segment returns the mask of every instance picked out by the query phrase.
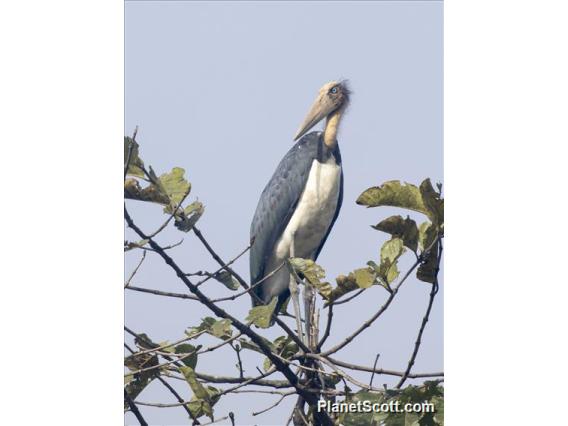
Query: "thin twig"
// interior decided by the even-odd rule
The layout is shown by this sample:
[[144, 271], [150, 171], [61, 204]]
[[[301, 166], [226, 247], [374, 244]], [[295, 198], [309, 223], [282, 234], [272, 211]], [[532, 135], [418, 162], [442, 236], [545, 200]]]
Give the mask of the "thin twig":
[[251, 245], [249, 245], [241, 252], [234, 258], [227, 263], [223, 265], [217, 270], [213, 273], [212, 274], [208, 273], [206, 278], [196, 283], [196, 287], [200, 286], [204, 283], [212, 278], [214, 278], [223, 270], [227, 270], [228, 272], [227, 268], [247, 252], [251, 247]]
[[[134, 291], [143, 292], [167, 297], [178, 298], [193, 300], [199, 300], [197, 297], [190, 294], [175, 293], [152, 289], [148, 289], [140, 287], [134, 286], [128, 286], [127, 288]], [[280, 266], [247, 289], [229, 296], [219, 298], [210, 300], [214, 303], [234, 300], [237, 298], [250, 292], [257, 286], [263, 283], [267, 279], [283, 267], [285, 263], [281, 263]]]
[[283, 394], [275, 403], [264, 409], [260, 411], [256, 412], [252, 412], [252, 416], [256, 416], [265, 413], [270, 410], [274, 408], [280, 404], [284, 399], [285, 398], [291, 395], [296, 393], [294, 392], [288, 392], [290, 393]]
[[233, 345], [231, 342], [231, 346], [236, 353], [238, 362], [239, 373], [239, 377], [242, 379], [244, 376], [243, 367], [241, 358], [240, 354], [241, 350], [241, 347], [239, 346]]
[[179, 203], [177, 203], [177, 204], [168, 218], [157, 230], [149, 235], [149, 239], [154, 237], [166, 228], [166, 227], [170, 222], [177, 214], [183, 203], [189, 194], [190, 192], [190, 187], [185, 193]]
[[[342, 361], [326, 356], [328, 360], [339, 366], [354, 370], [374, 373], [379, 374], [395, 376], [402, 377], [405, 373], [402, 371], [387, 370], [380, 368], [375, 368], [353, 364]], [[418, 378], [441, 377], [445, 376], [443, 372], [434, 372], [432, 373], [423, 373], [409, 374], [408, 377], [411, 378]]]
[[[184, 240], [183, 237], [179, 242], [166, 246], [161, 247], [163, 251], [169, 250], [178, 246], [182, 244]], [[142, 250], [147, 251], [155, 252], [155, 250], [151, 248], [143, 247], [137, 247]]]
[[332, 323], [333, 315], [333, 304], [328, 306], [328, 313], [326, 327], [323, 335], [317, 346], [317, 351], [320, 352], [323, 345], [327, 339], [329, 337]]
[[380, 353], [377, 353], [373, 367], [373, 371], [371, 375], [369, 386], [370, 388], [372, 385], [373, 379], [375, 374], [376, 368], [377, 363], [380, 356]]
[[175, 293], [152, 289], [148, 289], [140, 287], [134, 286], [128, 286], [127, 289], [130, 290], [158, 295], [163, 296], [169, 297], [186, 299], [195, 300], [200, 300], [195, 296], [188, 294]]
[[194, 226], [193, 230], [195, 234], [198, 238], [214, 259], [221, 265], [222, 269], [224, 269], [236, 278], [240, 285], [247, 289], [249, 288], [248, 284], [236, 272], [229, 267], [227, 263], [222, 260], [212, 248], [204, 237], [199, 229]]
[[133, 271], [124, 285], [124, 288], [127, 288], [129, 285], [131, 281], [138, 271], [140, 267], [144, 261], [146, 256], [146, 251], [143, 251], [143, 253], [141, 259], [136, 267]]

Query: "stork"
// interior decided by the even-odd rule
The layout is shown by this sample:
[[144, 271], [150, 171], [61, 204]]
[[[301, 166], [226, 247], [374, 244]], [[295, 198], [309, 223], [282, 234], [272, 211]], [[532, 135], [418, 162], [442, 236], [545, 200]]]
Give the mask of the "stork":
[[[288, 268], [282, 266], [290, 256], [316, 260], [323, 247], [338, 216], [342, 204], [343, 192], [343, 175], [340, 151], [336, 137], [341, 119], [349, 102], [350, 92], [345, 81], [331, 81], [323, 86], [294, 138], [295, 144], [282, 159], [262, 193], [251, 224], [251, 237], [250, 272], [252, 284], [265, 280], [254, 288], [253, 306], [270, 303], [274, 297], [278, 297], [276, 313], [292, 292], [292, 299], [298, 320], [299, 304], [294, 280]], [[326, 117], [324, 131], [307, 132]], [[298, 332], [301, 336], [300, 326]]]

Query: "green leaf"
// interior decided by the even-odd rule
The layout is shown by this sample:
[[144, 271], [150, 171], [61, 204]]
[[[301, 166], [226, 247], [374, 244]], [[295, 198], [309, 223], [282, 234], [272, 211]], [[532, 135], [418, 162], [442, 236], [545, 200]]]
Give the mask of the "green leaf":
[[204, 415], [208, 416], [213, 421], [213, 411], [212, 407], [210, 403], [204, 400], [193, 397], [188, 404], [186, 404], [187, 408], [189, 409], [193, 416], [196, 419]]
[[320, 295], [326, 299], [329, 299], [332, 289], [330, 282], [322, 282], [322, 279], [325, 278], [325, 273], [324, 269], [312, 260], [308, 259], [299, 258], [290, 258], [289, 263], [296, 272], [304, 276], [309, 283], [317, 290]]
[[402, 184], [397, 180], [385, 182], [382, 186], [372, 187], [366, 190], [360, 195], [356, 201], [360, 205], [364, 205], [368, 207], [388, 206], [404, 208], [416, 211], [424, 214], [428, 214], [428, 210], [424, 204], [420, 190], [414, 185], [406, 183]]
[[392, 283], [398, 276], [399, 272], [397, 266], [398, 258], [405, 252], [403, 241], [399, 238], [393, 238], [385, 242], [381, 249], [381, 263], [379, 267], [379, 276], [388, 284]]
[[217, 320], [211, 317], [206, 317], [202, 319], [201, 324], [197, 327], [193, 327], [189, 329], [185, 332], [186, 335], [191, 336], [195, 335], [200, 332], [204, 331], [211, 335], [225, 340], [229, 339], [232, 335], [231, 322], [229, 319], [225, 319]]
[[272, 316], [274, 312], [277, 303], [277, 299], [275, 296], [268, 305], [263, 305], [257, 306], [251, 309], [246, 319], [247, 322], [250, 322], [258, 327], [263, 328], [269, 328], [271, 324]]
[[361, 288], [369, 288], [375, 283], [376, 279], [376, 272], [368, 268], [359, 268], [361, 269], [356, 269], [353, 273], [355, 277], [355, 281], [357, 285]]
[[234, 291], [238, 289], [240, 285], [238, 281], [232, 275], [232, 274], [225, 270], [223, 270], [213, 275], [213, 278], [222, 284], [229, 289]]
[[185, 232], [189, 232], [194, 226], [203, 214], [205, 208], [203, 204], [199, 201], [195, 201], [189, 205], [184, 209], [183, 214], [176, 215], [175, 220], [175, 226], [181, 231]]
[[194, 370], [190, 367], [178, 367], [180, 371], [184, 376], [193, 392], [193, 396], [191, 400], [187, 405], [188, 408], [194, 417], [198, 418], [204, 415], [208, 416], [213, 421], [213, 406], [219, 399], [219, 390], [211, 386], [206, 387], [198, 381]]
[[176, 346], [174, 350], [176, 354], [192, 354], [180, 360], [187, 366], [195, 370], [198, 358], [197, 352], [202, 346], [200, 345], [196, 347], [190, 344], [183, 343]]
[[[274, 340], [274, 341], [271, 345], [272, 350], [282, 357], [288, 359], [297, 353], [299, 349], [298, 347], [289, 336], [280, 336]], [[265, 358], [263, 364], [263, 368], [266, 373], [272, 366], [272, 363], [269, 358]]]
[[415, 221], [409, 218], [404, 219], [399, 215], [397, 216], [392, 216], [382, 221], [372, 228], [391, 234], [394, 237], [401, 238], [403, 241], [405, 246], [415, 252], [417, 251], [418, 245], [419, 230], [418, 229]]
[[129, 166], [127, 170], [128, 175], [144, 178], [144, 174], [143, 169], [144, 165], [143, 161], [139, 158], [139, 145], [132, 138], [125, 136], [124, 139], [124, 159], [125, 167], [128, 160], [129, 151], [131, 150], [130, 157]]
[[232, 337], [232, 327], [231, 329], [232, 324], [231, 320], [227, 319], [222, 319], [216, 321], [211, 327], [210, 334], [221, 339], [226, 340]]
[[263, 362], [263, 368], [264, 372], [266, 372], [271, 368], [272, 364], [272, 363], [269, 358], [266, 357]]
[[443, 426], [444, 424], [444, 400], [443, 396], [434, 396], [431, 400], [431, 401], [434, 405], [434, 410], [433, 419], [438, 425]]
[[[349, 412], [344, 414], [342, 420], [340, 417], [340, 422], [345, 426], [359, 426], [380, 425], [387, 417], [389, 413], [377, 412], [372, 412], [368, 413], [362, 412]], [[384, 400], [384, 395], [381, 393], [361, 391], [352, 395], [348, 398], [348, 402], [356, 403], [360, 401], [369, 401], [372, 403], [382, 403]]]
[[193, 392], [195, 397], [199, 399], [203, 399], [204, 400], [209, 401], [209, 394], [203, 385], [197, 379], [194, 369], [188, 366], [181, 366], [177, 368], [181, 372], [188, 383]]

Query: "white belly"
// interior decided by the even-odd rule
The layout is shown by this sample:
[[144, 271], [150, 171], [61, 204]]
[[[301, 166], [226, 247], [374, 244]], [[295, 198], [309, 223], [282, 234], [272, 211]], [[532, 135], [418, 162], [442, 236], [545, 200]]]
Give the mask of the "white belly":
[[327, 231], [333, 219], [337, 207], [341, 172], [340, 166], [331, 161], [323, 164], [315, 160], [312, 164], [305, 189], [295, 210], [282, 236], [276, 244], [276, 257], [281, 258], [286, 258], [290, 256], [290, 247], [294, 239], [294, 257], [312, 258], [315, 253]]
[[[282, 235], [277, 242], [273, 254], [268, 261], [266, 271], [267, 273], [274, 270], [291, 255], [292, 241], [294, 250], [293, 256], [313, 259], [316, 251], [329, 228], [334, 217], [339, 199], [341, 168], [331, 160], [323, 164], [314, 159], [312, 164], [305, 189], [287, 226]], [[269, 298], [279, 294], [288, 287], [290, 274], [286, 268], [282, 268], [265, 282], [265, 288], [269, 289]]]

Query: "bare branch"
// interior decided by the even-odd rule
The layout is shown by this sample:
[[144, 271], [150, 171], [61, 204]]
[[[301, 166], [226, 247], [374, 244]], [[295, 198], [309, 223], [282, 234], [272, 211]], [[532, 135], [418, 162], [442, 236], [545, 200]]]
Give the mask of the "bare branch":
[[421, 343], [422, 335], [425, 329], [425, 327], [429, 319], [429, 317], [434, 300], [439, 288], [437, 274], [438, 276], [439, 267], [441, 259], [442, 251], [442, 245], [440, 241], [439, 245], [436, 270], [435, 278], [430, 291], [429, 300], [426, 312], [422, 320], [421, 324], [415, 344], [413, 352], [409, 360], [406, 370], [404, 374], [396, 386], [397, 389], [401, 388], [404, 383], [408, 377], [413, 366], [419, 350]]
[[323, 345], [327, 339], [329, 337], [332, 323], [333, 315], [333, 304], [330, 304], [328, 308], [328, 313], [326, 327], [323, 335], [317, 346], [317, 351], [320, 352]]
[[275, 403], [264, 409], [260, 411], [256, 412], [252, 412], [252, 416], [256, 416], [264, 413], [277, 406], [288, 396], [289, 396], [296, 393], [294, 392], [290, 392], [283, 394]]
[[135, 415], [141, 426], [148, 426], [148, 424], [143, 417], [138, 408], [132, 399], [128, 394], [125, 388], [124, 391], [124, 398], [133, 414]]
[[369, 385], [371, 388], [373, 380], [376, 371], [376, 367], [378, 360], [380, 356], [380, 353], [377, 353], [373, 367], [373, 371], [371, 376]]
[[[241, 296], [249, 293], [257, 286], [263, 283], [267, 279], [269, 278], [279, 270], [286, 264], [282, 262], [276, 269], [251, 286], [247, 289], [229, 296], [219, 298], [215, 299], [211, 299], [211, 302], [215, 303], [219, 302], [230, 301], [234, 300]], [[197, 297], [190, 294], [175, 293], [152, 289], [148, 289], [140, 287], [132, 286], [126, 287], [130, 290], [168, 297], [179, 298], [193, 300], [199, 300]]]
[[197, 297], [189, 294], [185, 294], [168, 292], [157, 290], [133, 286], [128, 286], [127, 289], [130, 290], [158, 295], [163, 296], [169, 297], [186, 299], [193, 300], [199, 300]]
[[146, 256], [146, 251], [143, 251], [143, 253], [141, 259], [136, 267], [133, 271], [124, 285], [124, 288], [127, 288], [129, 285], [131, 281], [138, 271], [140, 267], [144, 261]]

